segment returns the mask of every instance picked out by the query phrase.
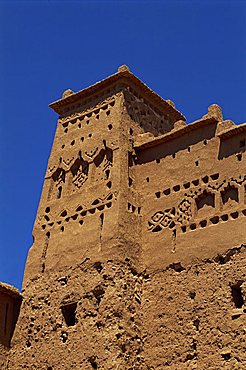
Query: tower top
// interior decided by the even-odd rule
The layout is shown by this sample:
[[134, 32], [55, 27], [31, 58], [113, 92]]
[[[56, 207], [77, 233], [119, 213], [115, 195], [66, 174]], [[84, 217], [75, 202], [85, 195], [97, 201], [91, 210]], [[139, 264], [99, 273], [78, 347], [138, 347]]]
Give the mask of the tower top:
[[103, 90], [107, 89], [111, 86], [119, 82], [126, 87], [131, 86], [139, 91], [145, 97], [153, 103], [158, 106], [159, 110], [164, 110], [171, 113], [178, 120], [186, 120], [182, 113], [177, 110], [174, 105], [170, 100], [165, 100], [150, 88], [131, 72], [128, 66], [123, 65], [118, 68], [118, 72], [86, 88], [81, 90], [76, 93], [69, 89], [64, 91], [62, 98], [54, 102], [49, 105], [56, 113], [62, 115], [64, 111], [64, 108], [71, 104], [75, 103], [80, 100], [86, 98], [91, 95], [97, 94]]

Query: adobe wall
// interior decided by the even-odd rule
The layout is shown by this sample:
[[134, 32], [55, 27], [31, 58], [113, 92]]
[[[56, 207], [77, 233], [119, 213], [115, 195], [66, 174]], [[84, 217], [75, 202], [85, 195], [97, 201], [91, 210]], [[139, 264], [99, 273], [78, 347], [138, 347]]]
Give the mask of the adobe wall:
[[148, 280], [143, 285], [142, 304], [141, 308], [143, 326], [142, 330], [144, 369], [170, 369], [175, 370], [182, 369], [225, 369], [230, 370], [235, 369], [245, 369], [246, 360], [244, 343], [246, 314], [241, 298], [246, 296], [245, 271], [246, 244], [236, 249], [229, 249], [224, 259], [220, 259], [215, 255], [211, 259], [195, 261], [191, 264], [181, 265], [174, 265], [149, 274]]
[[246, 183], [245, 148], [246, 132], [244, 124], [239, 130], [235, 125], [228, 128], [228, 122], [222, 122], [212, 117], [207, 117], [188, 126], [183, 126], [157, 139], [147, 139], [144, 144], [135, 144], [135, 155], [131, 168], [132, 186], [138, 189], [141, 195], [142, 237], [142, 268], [146, 270], [142, 286], [141, 306], [142, 320], [142, 356], [144, 369], [239, 369], [245, 369], [246, 359], [243, 340], [246, 317], [245, 303], [246, 295], [245, 270], [246, 238], [245, 220], [246, 214]]
[[[117, 167], [121, 167], [121, 151], [120, 146], [122, 139], [119, 132], [120, 118], [121, 94], [116, 87], [107, 92], [101, 93], [100, 98], [95, 98], [90, 101], [81, 103], [74, 113], [74, 107], [67, 108], [68, 112], [60, 116], [53, 146], [46, 173], [43, 191], [33, 233], [35, 242], [30, 251], [25, 272], [25, 282], [43, 272], [49, 270], [57, 270], [77, 264], [85, 257], [91, 258], [100, 254], [102, 245], [109, 249], [114, 243], [118, 233], [119, 185], [121, 173]], [[116, 162], [117, 166], [113, 166]]]
[[222, 253], [230, 247], [238, 246], [245, 242], [245, 230], [246, 202], [245, 187], [246, 183], [244, 147], [239, 146], [246, 139], [246, 131], [226, 139], [227, 148], [234, 148], [231, 154], [221, 158], [221, 154], [225, 145], [224, 139], [216, 135], [224, 124], [212, 119], [205, 119], [177, 131], [171, 136], [172, 132], [164, 137], [164, 141], [151, 147], [142, 145], [135, 147], [136, 153], [135, 163], [132, 167], [132, 176], [141, 194], [142, 200], [142, 243], [144, 263], [150, 269], [156, 269], [165, 267], [175, 262], [189, 263], [195, 259], [211, 258], [216, 254]]
[[176, 110], [172, 102], [165, 101], [152, 92], [124, 67], [122, 71], [76, 94], [69, 90], [64, 93], [63, 98], [50, 106], [59, 114], [57, 130], [46, 173], [42, 195], [33, 231], [34, 243], [29, 252], [23, 285], [23, 303], [5, 370], [36, 369], [47, 370], [94, 369], [113, 370], [200, 369], [243, 369], [246, 361], [243, 349], [243, 336], [245, 328], [245, 248], [246, 242], [245, 219], [246, 214], [245, 125], [236, 126], [230, 121], [224, 121], [219, 106], [210, 106], [207, 114], [199, 121], [186, 125], [183, 115]]
[[[122, 262], [113, 261], [93, 263], [89, 258], [84, 258], [77, 266], [73, 266], [62, 272], [51, 272], [48, 277], [44, 275], [25, 289], [23, 306], [19, 320], [20, 326], [16, 332], [12, 350], [7, 369], [12, 370], [28, 369], [33, 370], [81, 369], [85, 370], [102, 369], [126, 369], [134, 366], [136, 353], [138, 353], [141, 345], [140, 334], [140, 313], [138, 313], [140, 288], [141, 283], [134, 268], [128, 261]], [[73, 313], [75, 309], [76, 311], [73, 323]], [[65, 319], [67, 310], [68, 323]]]

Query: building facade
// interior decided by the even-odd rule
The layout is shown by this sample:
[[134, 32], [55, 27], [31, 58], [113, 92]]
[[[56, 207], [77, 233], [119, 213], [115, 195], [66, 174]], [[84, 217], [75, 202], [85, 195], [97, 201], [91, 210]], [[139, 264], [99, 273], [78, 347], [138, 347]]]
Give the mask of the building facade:
[[169, 100], [164, 100], [133, 75], [126, 66], [121, 66], [117, 73], [77, 93], [66, 89], [62, 98], [49, 106], [59, 115], [56, 133], [45, 176], [43, 190], [33, 232], [34, 241], [29, 253], [24, 276], [21, 309], [11, 344], [2, 344], [9, 349], [4, 354], [3, 369], [13, 370], [26, 369], [59, 370], [81, 369], [124, 370], [245, 369], [246, 280], [245, 257], [246, 235], [246, 169], [245, 160], [246, 138], [246, 124], [236, 125], [231, 120], [223, 120], [222, 111], [217, 105], [209, 106], [207, 114], [197, 121], [187, 124], [184, 117]]

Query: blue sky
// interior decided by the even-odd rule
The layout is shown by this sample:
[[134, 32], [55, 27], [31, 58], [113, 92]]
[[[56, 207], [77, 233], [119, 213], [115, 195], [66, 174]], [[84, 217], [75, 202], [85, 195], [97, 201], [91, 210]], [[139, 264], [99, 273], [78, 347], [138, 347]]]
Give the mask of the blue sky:
[[32, 243], [32, 229], [41, 192], [43, 179], [55, 131], [57, 116], [48, 106], [49, 103], [60, 98], [64, 90], [68, 88], [76, 91], [96, 82], [117, 71], [118, 65], [127, 64], [134, 73], [165, 99], [171, 99], [187, 118], [188, 122], [198, 119], [207, 112], [207, 107], [214, 102], [222, 107], [225, 119], [231, 119], [236, 123], [246, 122], [245, 102], [246, 91], [246, 1], [72, 1], [0, 1], [0, 159], [1, 171], [0, 194], [1, 217], [0, 228], [0, 280], [21, 288], [22, 279], [27, 252]]

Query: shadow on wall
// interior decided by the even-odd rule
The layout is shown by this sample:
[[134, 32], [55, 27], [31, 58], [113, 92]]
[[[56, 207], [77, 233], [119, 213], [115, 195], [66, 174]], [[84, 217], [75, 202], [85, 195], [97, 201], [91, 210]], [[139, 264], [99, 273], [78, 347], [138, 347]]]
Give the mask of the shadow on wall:
[[18, 290], [6, 284], [0, 283], [0, 344], [1, 344], [9, 348], [11, 341], [19, 314], [22, 300], [22, 297]]
[[245, 152], [246, 148], [246, 139], [241, 137], [238, 134], [237, 136], [231, 137], [224, 140], [222, 138], [220, 141], [219, 151], [218, 155], [218, 159], [221, 160], [228, 157], [233, 155], [236, 154], [237, 156], [238, 161], [241, 161], [243, 156], [243, 152]]
[[158, 144], [154, 147], [147, 148], [143, 150], [137, 150], [137, 157], [136, 164], [141, 164], [146, 163], [163, 158], [170, 155], [176, 156], [174, 155], [181, 150], [185, 150], [191, 146], [201, 142], [207, 143], [207, 141], [215, 136], [216, 128], [216, 124], [211, 124], [198, 128], [194, 131], [185, 133], [183, 135], [169, 141], [166, 141], [163, 143]]

